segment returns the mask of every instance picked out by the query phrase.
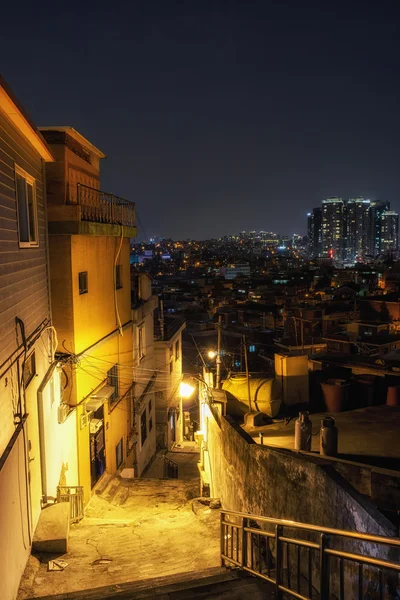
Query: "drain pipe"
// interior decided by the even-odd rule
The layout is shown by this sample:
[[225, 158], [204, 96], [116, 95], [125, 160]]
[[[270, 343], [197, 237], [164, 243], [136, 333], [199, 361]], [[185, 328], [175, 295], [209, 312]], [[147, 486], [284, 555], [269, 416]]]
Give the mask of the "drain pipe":
[[43, 393], [47, 385], [51, 379], [58, 362], [59, 361], [53, 361], [47, 371], [37, 391], [38, 422], [40, 455], [41, 478], [42, 492], [42, 507], [47, 504], [48, 498], [47, 482], [46, 459], [45, 436], [43, 401]]

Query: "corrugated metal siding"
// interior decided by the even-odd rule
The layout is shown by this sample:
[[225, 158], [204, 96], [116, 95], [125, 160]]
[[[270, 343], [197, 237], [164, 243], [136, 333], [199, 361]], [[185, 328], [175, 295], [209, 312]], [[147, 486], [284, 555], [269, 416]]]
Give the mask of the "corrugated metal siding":
[[[19, 317], [24, 321], [28, 337], [49, 315], [48, 277], [46, 263], [46, 230], [43, 193], [43, 175], [41, 158], [34, 149], [7, 120], [0, 112], [0, 335], [0, 365], [17, 349], [15, 317]], [[36, 188], [39, 240], [39, 248], [19, 248], [18, 240], [14, 169], [14, 162], [36, 179]]]

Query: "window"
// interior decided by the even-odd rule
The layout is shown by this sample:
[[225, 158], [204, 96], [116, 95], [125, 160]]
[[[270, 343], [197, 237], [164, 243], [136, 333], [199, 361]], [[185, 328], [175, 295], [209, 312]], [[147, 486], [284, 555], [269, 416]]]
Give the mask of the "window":
[[38, 225], [36, 195], [36, 186], [35, 179], [15, 164], [15, 172], [16, 194], [18, 218], [18, 225], [19, 245], [24, 248], [38, 246]]
[[23, 376], [23, 381], [25, 389], [26, 389], [36, 374], [36, 367], [35, 352], [33, 351], [27, 358], [24, 365]]
[[122, 266], [121, 264], [117, 264], [115, 267], [115, 289], [117, 290], [122, 288], [123, 287], [122, 282]]
[[138, 328], [138, 352], [139, 360], [141, 360], [145, 355], [145, 335], [144, 326], [142, 326]]
[[116, 448], [116, 463], [117, 469], [120, 467], [123, 461], [123, 438], [121, 438], [121, 439], [117, 445]]
[[109, 381], [109, 385], [113, 387], [114, 387], [114, 391], [110, 397], [109, 400], [110, 404], [114, 402], [118, 399], [119, 395], [119, 388], [118, 371], [118, 367], [119, 366], [115, 365], [107, 372], [107, 376]]
[[175, 360], [178, 360], [180, 356], [180, 352], [179, 341], [178, 339], [175, 344]]
[[149, 414], [151, 413], [152, 409], [152, 401], [150, 398], [148, 406]]
[[83, 294], [88, 293], [88, 273], [89, 272], [85, 271], [83, 272], [79, 272], [79, 294]]
[[143, 446], [145, 441], [147, 437], [147, 431], [146, 414], [146, 410], [144, 410], [141, 416], [141, 446]]

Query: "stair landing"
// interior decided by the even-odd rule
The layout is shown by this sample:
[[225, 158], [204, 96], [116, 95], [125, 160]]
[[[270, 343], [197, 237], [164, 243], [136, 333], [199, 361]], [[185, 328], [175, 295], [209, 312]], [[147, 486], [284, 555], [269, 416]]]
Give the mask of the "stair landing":
[[68, 541], [70, 525], [70, 506], [69, 502], [61, 502], [47, 507], [42, 510], [35, 532], [32, 545], [32, 551], [40, 553], [63, 554], [68, 551]]

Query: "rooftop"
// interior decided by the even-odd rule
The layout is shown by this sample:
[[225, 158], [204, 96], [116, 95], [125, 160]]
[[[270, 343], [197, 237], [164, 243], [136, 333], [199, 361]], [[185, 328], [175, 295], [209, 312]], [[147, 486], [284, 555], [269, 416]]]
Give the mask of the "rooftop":
[[105, 154], [90, 142], [81, 134], [71, 126], [43, 126], [38, 128], [40, 132], [63, 132], [67, 134], [78, 142], [84, 146], [91, 152], [99, 158], [106, 158]]
[[[398, 442], [398, 433], [400, 429], [400, 407], [390, 407], [385, 406], [375, 406], [333, 414], [338, 430], [338, 453], [341, 458], [391, 469], [400, 470], [400, 446]], [[294, 444], [295, 418], [288, 423], [283, 421], [260, 427], [243, 427], [255, 440], [259, 441], [259, 433], [263, 432], [265, 445], [277, 446], [293, 450]], [[322, 418], [326, 416], [326, 412], [309, 415], [313, 425], [313, 433], [318, 432]], [[312, 452], [319, 452], [319, 435], [312, 435]]]

